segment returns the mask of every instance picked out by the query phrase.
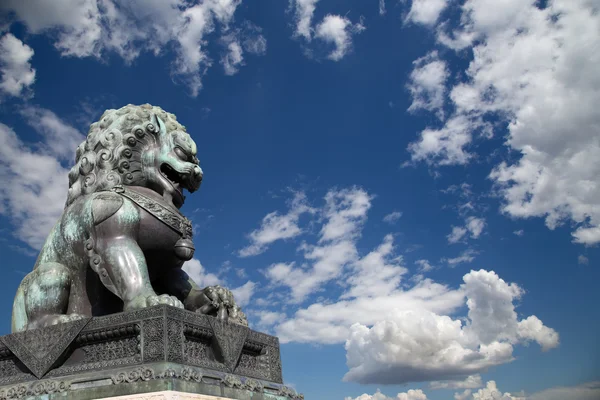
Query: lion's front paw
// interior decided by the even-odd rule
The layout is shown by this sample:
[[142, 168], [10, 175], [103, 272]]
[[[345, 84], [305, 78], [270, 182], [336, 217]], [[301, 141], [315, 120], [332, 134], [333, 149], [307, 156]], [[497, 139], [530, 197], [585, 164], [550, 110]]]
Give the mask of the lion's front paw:
[[178, 299], [176, 297], [165, 294], [161, 295], [151, 294], [145, 294], [138, 296], [125, 305], [124, 311], [139, 309], [163, 304], [179, 308], [184, 308], [183, 303]]

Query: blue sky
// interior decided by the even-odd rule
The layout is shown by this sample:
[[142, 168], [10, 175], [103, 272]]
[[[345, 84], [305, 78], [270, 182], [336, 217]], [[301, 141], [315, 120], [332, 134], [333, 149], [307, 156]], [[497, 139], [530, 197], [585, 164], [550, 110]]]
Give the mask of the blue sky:
[[598, 270], [600, 231], [600, 117], [596, 110], [600, 99], [600, 15], [596, 1], [453, 0], [275, 0], [135, 1], [91, 0], [50, 2], [6, 0], [0, 6], [0, 250], [5, 267], [0, 302], [0, 334], [9, 333], [12, 298], [22, 277], [31, 270], [46, 234], [61, 213], [67, 190], [67, 174], [77, 145], [105, 109], [149, 102], [177, 115], [196, 142], [205, 177], [200, 191], [188, 197], [182, 211], [194, 222], [196, 257], [184, 267], [202, 285], [223, 284], [233, 289], [253, 328], [280, 336], [285, 381], [310, 399], [382, 400], [467, 399], [600, 399], [600, 370]]

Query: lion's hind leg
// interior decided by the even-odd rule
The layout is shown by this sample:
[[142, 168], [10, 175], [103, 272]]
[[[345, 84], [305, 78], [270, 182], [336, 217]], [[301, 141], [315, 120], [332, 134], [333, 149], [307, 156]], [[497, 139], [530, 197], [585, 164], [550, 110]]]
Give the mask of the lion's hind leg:
[[[72, 280], [71, 274], [68, 268], [61, 263], [49, 262], [40, 265], [25, 278], [18, 291], [14, 306], [13, 315], [18, 317], [20, 322], [15, 324], [13, 319], [13, 331], [17, 330], [34, 329], [82, 318], [83, 316], [75, 314], [67, 314]], [[24, 313], [19, 308], [24, 306]], [[25, 318], [27, 324], [22, 324]]]

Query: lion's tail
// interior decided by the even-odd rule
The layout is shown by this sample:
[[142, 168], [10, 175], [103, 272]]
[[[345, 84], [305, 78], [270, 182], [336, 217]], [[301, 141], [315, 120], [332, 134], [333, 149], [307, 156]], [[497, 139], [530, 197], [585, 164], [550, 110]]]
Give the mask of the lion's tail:
[[23, 286], [23, 283], [21, 283], [18, 288], [14, 299], [13, 306], [12, 319], [11, 330], [14, 334], [14, 332], [24, 331], [27, 327], [28, 321], [25, 304], [25, 298]]

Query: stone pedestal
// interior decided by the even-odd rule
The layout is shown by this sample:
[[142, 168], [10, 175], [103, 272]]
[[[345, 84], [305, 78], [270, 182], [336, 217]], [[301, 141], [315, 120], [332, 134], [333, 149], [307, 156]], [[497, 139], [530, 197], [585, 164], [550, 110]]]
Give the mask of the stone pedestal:
[[159, 392], [133, 395], [113, 397], [101, 399], [102, 400], [231, 400], [227, 398], [188, 393], [171, 391], [165, 391]]
[[26, 331], [0, 337], [0, 399], [99, 399], [103, 398], [144, 399], [182, 399], [297, 400], [304, 398], [283, 384], [278, 338], [251, 330], [246, 327], [221, 321], [214, 318], [167, 306], [159, 306], [136, 311], [86, 319], [35, 330]]

